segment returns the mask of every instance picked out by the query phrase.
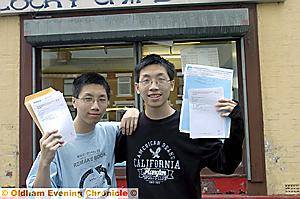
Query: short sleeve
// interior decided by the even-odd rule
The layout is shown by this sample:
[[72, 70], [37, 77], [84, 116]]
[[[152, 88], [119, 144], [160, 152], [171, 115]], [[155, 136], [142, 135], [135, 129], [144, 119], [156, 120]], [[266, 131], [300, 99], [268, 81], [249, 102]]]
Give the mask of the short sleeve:
[[[55, 157], [54, 159], [50, 165], [50, 176], [51, 184], [52, 188], [60, 188], [61, 186], [61, 181], [59, 176], [58, 171], [57, 159]], [[39, 165], [40, 153], [39, 153], [36, 159], [33, 164], [29, 173], [26, 180], [26, 184], [27, 188], [33, 188], [34, 182], [37, 175]]]

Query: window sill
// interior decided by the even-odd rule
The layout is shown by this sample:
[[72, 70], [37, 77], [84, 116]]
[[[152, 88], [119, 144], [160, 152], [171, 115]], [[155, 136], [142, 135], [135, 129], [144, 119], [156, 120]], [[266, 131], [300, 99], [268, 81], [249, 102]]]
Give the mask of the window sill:
[[133, 97], [133, 95], [129, 94], [121, 94], [119, 95], [115, 96], [117, 97]]

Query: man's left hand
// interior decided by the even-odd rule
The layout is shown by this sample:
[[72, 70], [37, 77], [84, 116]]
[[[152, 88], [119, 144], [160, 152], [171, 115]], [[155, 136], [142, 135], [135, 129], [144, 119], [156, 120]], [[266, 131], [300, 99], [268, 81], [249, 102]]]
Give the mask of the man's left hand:
[[219, 114], [223, 117], [225, 117], [229, 116], [229, 115], [238, 104], [238, 103], [232, 100], [228, 99], [221, 99], [217, 101], [219, 102], [215, 105], [217, 107], [217, 111], [221, 113]]

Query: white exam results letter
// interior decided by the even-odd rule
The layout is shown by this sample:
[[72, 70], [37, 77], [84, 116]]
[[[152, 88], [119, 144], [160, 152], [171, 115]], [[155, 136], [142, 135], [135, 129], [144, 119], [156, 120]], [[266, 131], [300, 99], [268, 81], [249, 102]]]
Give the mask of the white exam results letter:
[[62, 93], [58, 91], [54, 91], [39, 98], [33, 99], [30, 103], [34, 112], [35, 112], [36, 116], [40, 123], [43, 132], [49, 132], [54, 130], [58, 130], [62, 137], [62, 139], [65, 143], [73, 140], [76, 136], [73, 120], [70, 113]]
[[224, 92], [223, 88], [219, 87], [220, 88], [213, 88], [191, 89], [189, 90], [190, 104], [189, 102], [190, 110], [190, 126], [191, 130], [190, 137], [193, 138], [218, 138], [225, 137], [225, 118], [220, 116], [215, 106], [219, 99], [224, 98]]

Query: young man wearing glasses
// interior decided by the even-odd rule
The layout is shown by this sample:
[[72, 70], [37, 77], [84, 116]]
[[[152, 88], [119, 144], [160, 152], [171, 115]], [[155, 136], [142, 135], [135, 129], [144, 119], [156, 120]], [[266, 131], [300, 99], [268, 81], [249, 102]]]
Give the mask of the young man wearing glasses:
[[[73, 94], [72, 103], [77, 112], [74, 122], [74, 126], [78, 137], [74, 140], [64, 144], [58, 131], [49, 132], [44, 134], [40, 140], [40, 146], [41, 150], [31, 169], [26, 181], [28, 187], [38, 187], [45, 188], [49, 187], [60, 188], [98, 188], [117, 187], [116, 183], [114, 171], [115, 156], [114, 152], [117, 139], [119, 132], [118, 123], [98, 123], [105, 112], [108, 105], [110, 94], [110, 88], [106, 80], [100, 75], [96, 73], [85, 73], [75, 79], [73, 83]], [[130, 109], [125, 115], [126, 119], [122, 123], [121, 127], [131, 127], [125, 132], [130, 134], [136, 124], [138, 115], [138, 111], [134, 109]]]
[[163, 198], [192, 199], [201, 198], [201, 186], [199, 173], [204, 167], [208, 167], [213, 171], [225, 174], [232, 174], [241, 161], [242, 157], [242, 144], [244, 136], [243, 121], [241, 117], [240, 108], [236, 102], [228, 99], [220, 99], [216, 106], [221, 115], [225, 117], [229, 116], [232, 119], [231, 126], [230, 138], [225, 140], [224, 145], [219, 139], [193, 139], [189, 138], [189, 134], [179, 132], [179, 121], [180, 113], [172, 108], [168, 101], [171, 92], [174, 88], [174, 81], [175, 69], [173, 64], [158, 55], [151, 54], [145, 57], [135, 69], [136, 81], [136, 91], [144, 99], [145, 111], [140, 114], [136, 130], [132, 136], [129, 136], [122, 140], [122, 144], [126, 144], [127, 176], [128, 187], [133, 188], [139, 188], [139, 198], [144, 199], [158, 199]]

